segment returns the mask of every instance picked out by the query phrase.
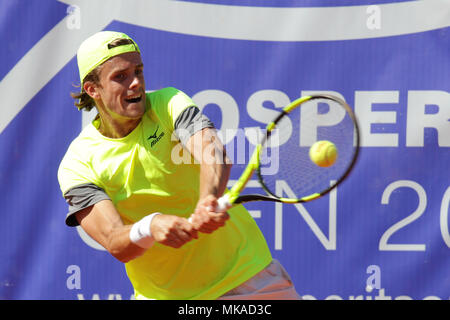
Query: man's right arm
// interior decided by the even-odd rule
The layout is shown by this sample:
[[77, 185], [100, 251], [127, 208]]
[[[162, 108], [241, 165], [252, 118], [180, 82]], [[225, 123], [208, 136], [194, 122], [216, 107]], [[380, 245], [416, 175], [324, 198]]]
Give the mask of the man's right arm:
[[[83, 209], [74, 214], [76, 219], [86, 233], [101, 245], [116, 258], [122, 262], [127, 262], [142, 255], [148, 248], [140, 246], [131, 240], [130, 233], [133, 225], [125, 225], [111, 200], [102, 200], [91, 206]], [[160, 214], [155, 216], [151, 222], [150, 229], [153, 240], [160, 243], [174, 248], [178, 248], [193, 239], [197, 237], [197, 232], [187, 220], [187, 219], [171, 215]]]

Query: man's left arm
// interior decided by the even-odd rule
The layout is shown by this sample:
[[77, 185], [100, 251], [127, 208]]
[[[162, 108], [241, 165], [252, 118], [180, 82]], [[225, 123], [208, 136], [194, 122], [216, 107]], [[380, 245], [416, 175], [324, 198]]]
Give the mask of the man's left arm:
[[195, 229], [201, 232], [210, 233], [214, 231], [225, 224], [229, 217], [228, 213], [218, 213], [214, 211], [217, 205], [217, 199], [222, 196], [226, 188], [232, 165], [230, 159], [227, 157], [225, 148], [219, 138], [215, 128], [204, 128], [195, 133], [186, 141], [185, 146], [198, 163], [200, 163], [200, 187], [199, 200], [194, 213], [191, 217], [191, 222]]

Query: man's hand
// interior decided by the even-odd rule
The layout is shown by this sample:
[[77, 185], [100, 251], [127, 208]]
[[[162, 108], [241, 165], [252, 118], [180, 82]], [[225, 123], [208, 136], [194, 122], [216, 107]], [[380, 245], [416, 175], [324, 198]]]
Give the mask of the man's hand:
[[225, 225], [225, 223], [229, 218], [229, 214], [226, 212], [215, 212], [217, 205], [217, 198], [212, 195], [210, 195], [199, 201], [195, 210], [194, 214], [191, 215], [190, 221], [195, 230], [197, 230], [203, 233], [211, 233], [221, 227]]
[[172, 215], [161, 214], [154, 217], [152, 221], [150, 229], [153, 237], [155, 241], [167, 246], [175, 248], [179, 248], [188, 242], [194, 239], [198, 238], [197, 230], [194, 229], [187, 219]]

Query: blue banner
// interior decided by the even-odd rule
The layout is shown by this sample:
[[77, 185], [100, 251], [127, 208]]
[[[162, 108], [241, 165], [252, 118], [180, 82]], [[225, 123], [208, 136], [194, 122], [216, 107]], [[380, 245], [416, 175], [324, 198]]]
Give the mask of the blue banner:
[[[0, 184], [0, 299], [133, 299], [133, 291], [122, 264], [86, 235], [81, 228], [68, 228], [64, 223], [68, 207], [60, 192], [56, 174], [60, 162], [70, 143], [96, 112], [78, 112], [69, 93], [78, 91], [77, 48], [83, 40], [97, 31], [112, 30], [128, 33], [140, 45], [148, 91], [173, 86], [186, 92], [219, 128], [234, 163], [229, 186], [238, 178], [248, 159], [236, 150], [245, 146], [250, 151], [255, 142], [255, 133], [272, 119], [274, 113], [299, 96], [322, 92], [333, 93], [345, 99], [359, 118], [362, 136], [361, 156], [350, 178], [325, 197], [307, 204], [249, 203], [247, 207], [265, 235], [272, 253], [288, 270], [300, 295], [305, 299], [377, 300], [382, 299], [450, 299], [450, 222], [450, 176], [448, 168], [450, 157], [450, 0], [420, 1], [367, 0], [213, 1], [160, 1], [126, 0], [102, 1], [68, 0], [52, 1], [2, 0], [0, 4], [0, 38], [2, 43], [0, 71]], [[254, 191], [259, 191], [257, 183], [249, 182]]]

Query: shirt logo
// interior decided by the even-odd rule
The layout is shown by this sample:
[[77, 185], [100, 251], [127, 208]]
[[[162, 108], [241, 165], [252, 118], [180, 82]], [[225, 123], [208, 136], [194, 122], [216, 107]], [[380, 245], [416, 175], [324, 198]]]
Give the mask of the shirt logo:
[[152, 142], [151, 140], [150, 144], [152, 148], [165, 134], [166, 133], [162, 132], [158, 135], [159, 125], [158, 126], [153, 134], [148, 137], [148, 140], [152, 139]]

